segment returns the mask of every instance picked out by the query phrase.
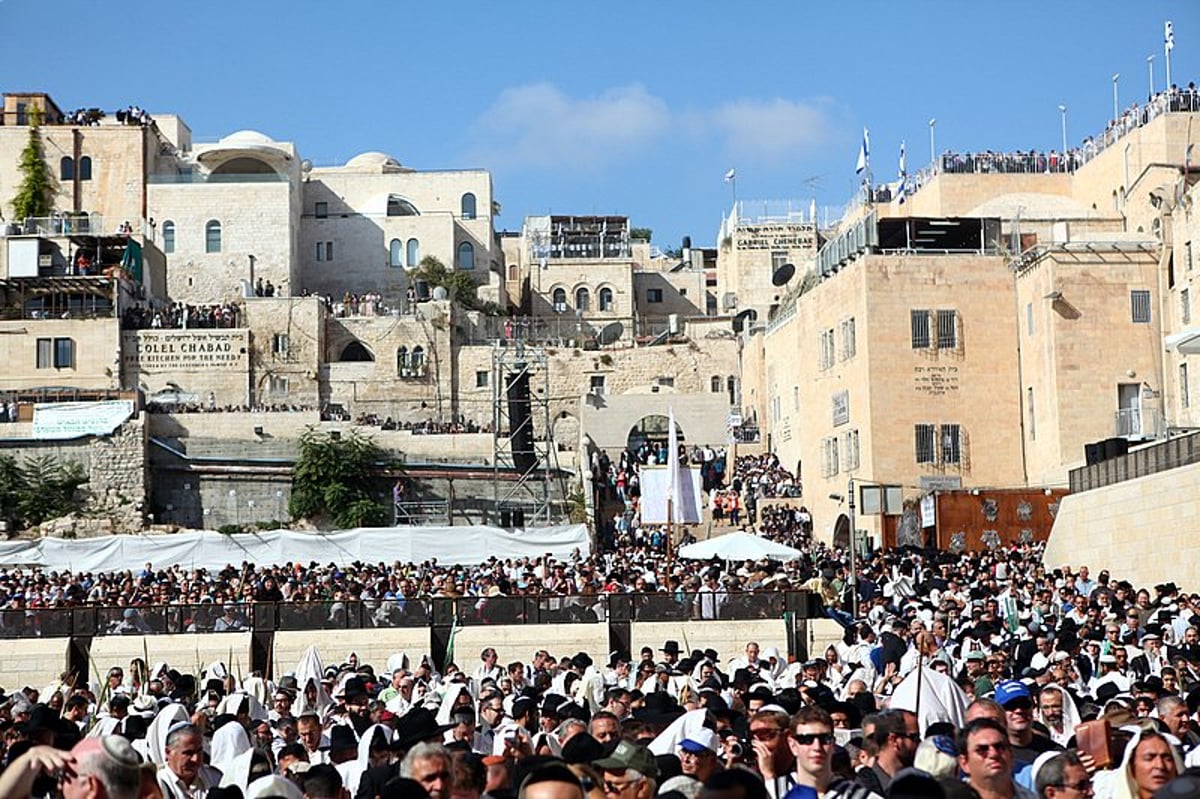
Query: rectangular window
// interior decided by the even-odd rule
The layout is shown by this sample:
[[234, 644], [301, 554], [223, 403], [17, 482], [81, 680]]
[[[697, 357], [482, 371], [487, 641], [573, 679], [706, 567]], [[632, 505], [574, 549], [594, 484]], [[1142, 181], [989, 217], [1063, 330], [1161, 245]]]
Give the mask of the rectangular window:
[[1181, 320], [1182, 324], [1190, 324], [1190, 296], [1189, 289], [1183, 288], [1180, 292]]
[[53, 340], [49, 338], [38, 338], [36, 342], [36, 368], [41, 369], [53, 368]]
[[960, 428], [959, 424], [942, 424], [941, 429], [941, 462], [945, 464], [957, 464], [961, 462]]
[[1150, 294], [1150, 290], [1132, 290], [1130, 294], [1131, 306], [1132, 322], [1148, 324], [1151, 320]]
[[280, 356], [285, 356], [289, 354], [290, 348], [290, 338], [288, 334], [274, 334], [272, 341], [272, 350], [275, 355]]
[[1032, 303], [1027, 303], [1026, 309], [1027, 325], [1027, 336], [1034, 336], [1034, 312]]
[[687, 296], [687, 289], [685, 288], [681, 288], [678, 290], [681, 297], [683, 297]]
[[592, 395], [603, 395], [605, 392], [605, 375], [591, 375], [589, 381], [589, 390]]
[[269, 391], [272, 396], [286, 396], [289, 392], [289, 380], [287, 377], [275, 376], [271, 376], [269, 383]]
[[930, 331], [930, 310], [911, 310], [910, 314], [911, 324], [911, 343], [912, 349], [926, 349], [931, 346]]
[[74, 341], [70, 338], [54, 338], [54, 369], [72, 368], [74, 365]]
[[1190, 392], [1188, 370], [1188, 363], [1181, 363], [1179, 366], [1179, 389], [1180, 403], [1181, 407], [1186, 408], [1190, 406]]
[[842, 340], [841, 357], [842, 360], [847, 360], [856, 356], [856, 327], [855, 318], [851, 317], [841, 323], [841, 336]]
[[1187, 271], [1191, 271], [1193, 267], [1193, 259], [1192, 242], [1190, 241], [1185, 242], [1185, 247], [1186, 267]]
[[1036, 430], [1034, 396], [1034, 391], [1033, 387], [1027, 387], [1027, 394], [1028, 422], [1029, 436], [1031, 440], [1036, 440]]
[[[656, 381], [659, 386], [668, 387], [674, 387], [675, 383], [675, 379], [674, 376], [659, 376]], [[598, 376], [602, 378], [604, 376]]]
[[781, 267], [788, 262], [788, 253], [785, 251], [772, 251], [771, 256], [771, 266], [772, 274]]
[[328, 214], [328, 202], [314, 202], [314, 216], [317, 218], [327, 218]]
[[476, 388], [486, 388], [489, 384], [489, 372], [485, 370], [477, 370], [475, 373], [475, 382]]
[[662, 289], [656, 288], [647, 289], [647, 303], [663, 303], [663, 293]]
[[856, 430], [846, 432], [843, 436], [843, 462], [844, 468], [847, 472], [855, 470], [859, 467], [859, 432]]
[[333, 261], [333, 241], [316, 242], [316, 259], [318, 262], [323, 261]]
[[822, 439], [821, 445], [822, 465], [822, 475], [825, 477], [831, 477], [837, 475], [839, 471], [839, 438], [835, 436]]
[[917, 424], [915, 428], [915, 455], [917, 464], [930, 464], [935, 463], [936, 454], [935, 449], [935, 425], [929, 424]]
[[938, 310], [936, 314], [937, 324], [937, 345], [939, 349], [956, 349], [958, 345], [957, 330], [957, 313], [953, 310]]

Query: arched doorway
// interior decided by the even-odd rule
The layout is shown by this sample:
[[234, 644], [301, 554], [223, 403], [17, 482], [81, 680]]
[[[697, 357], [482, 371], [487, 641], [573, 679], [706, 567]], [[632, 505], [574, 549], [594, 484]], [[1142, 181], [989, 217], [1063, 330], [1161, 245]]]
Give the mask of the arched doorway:
[[[669, 438], [669, 417], [662, 415], [649, 415], [644, 417], [631, 428], [627, 436], [627, 449], [636, 452], [644, 443], [656, 448], [660, 444], [665, 446]], [[675, 426], [678, 443], [682, 445], [685, 441], [684, 433], [677, 420]]]
[[833, 546], [836, 548], [848, 548], [850, 540], [850, 527], [849, 520], [846, 514], [840, 514], [835, 522], [833, 536]]
[[374, 361], [374, 357], [370, 351], [362, 342], [356, 340], [349, 343], [344, 347], [338, 360], [341, 362], [367, 362]]

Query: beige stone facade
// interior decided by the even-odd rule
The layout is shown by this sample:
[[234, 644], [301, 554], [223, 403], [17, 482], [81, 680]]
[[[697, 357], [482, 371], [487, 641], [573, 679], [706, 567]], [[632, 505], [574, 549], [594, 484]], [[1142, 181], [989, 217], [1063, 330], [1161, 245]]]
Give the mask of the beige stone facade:
[[789, 286], [774, 286], [772, 278], [781, 267], [790, 263], [795, 269], [793, 281], [801, 278], [812, 266], [821, 242], [817, 224], [811, 217], [806, 221], [801, 204], [784, 201], [766, 203], [738, 202], [723, 220], [718, 236], [718, 248], [716, 266], [718, 314], [732, 314], [752, 309], [765, 320], [770, 309], [779, 303]]

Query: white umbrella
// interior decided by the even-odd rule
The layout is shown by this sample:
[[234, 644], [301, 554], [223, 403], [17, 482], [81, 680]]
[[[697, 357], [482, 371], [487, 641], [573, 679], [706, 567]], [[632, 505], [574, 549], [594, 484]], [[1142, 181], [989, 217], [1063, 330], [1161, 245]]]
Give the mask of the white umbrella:
[[739, 531], [682, 547], [677, 554], [683, 558], [698, 560], [708, 560], [715, 557], [725, 560], [756, 560], [765, 558], [780, 561], [789, 561], [801, 558], [803, 553], [799, 550], [773, 542], [759, 536], [743, 531]]

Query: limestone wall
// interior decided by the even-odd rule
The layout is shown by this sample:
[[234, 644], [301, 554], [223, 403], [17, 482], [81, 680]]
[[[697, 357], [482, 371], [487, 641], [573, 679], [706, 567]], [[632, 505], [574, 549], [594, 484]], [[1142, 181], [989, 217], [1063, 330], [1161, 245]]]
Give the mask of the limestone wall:
[[[118, 387], [120, 376], [120, 343], [119, 320], [112, 318], [95, 319], [61, 319], [0, 321], [0, 390], [0, 394], [17, 389], [67, 385], [85, 389], [114, 389]], [[69, 365], [53, 366], [55, 339], [67, 339], [73, 342], [72, 359]], [[51, 362], [39, 367], [38, 356], [39, 340], [49, 340]]]
[[1191, 583], [1200, 572], [1200, 464], [1194, 464], [1097, 489], [1063, 497], [1045, 552], [1044, 561], [1047, 568], [1087, 565], [1094, 574], [1105, 568], [1140, 587], [1174, 581], [1181, 585]]

